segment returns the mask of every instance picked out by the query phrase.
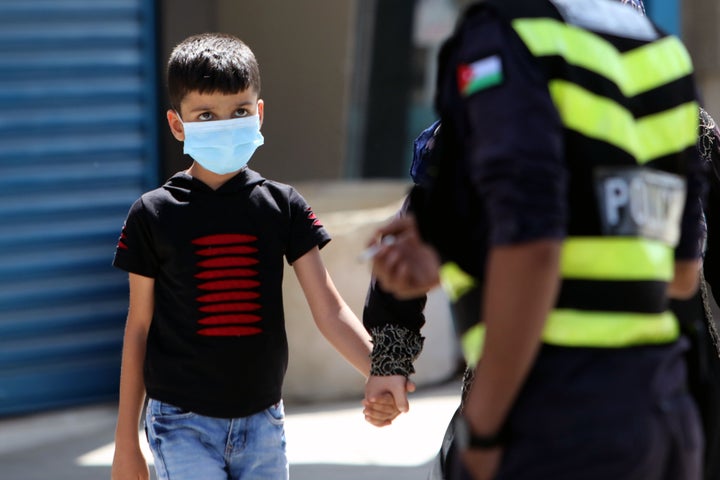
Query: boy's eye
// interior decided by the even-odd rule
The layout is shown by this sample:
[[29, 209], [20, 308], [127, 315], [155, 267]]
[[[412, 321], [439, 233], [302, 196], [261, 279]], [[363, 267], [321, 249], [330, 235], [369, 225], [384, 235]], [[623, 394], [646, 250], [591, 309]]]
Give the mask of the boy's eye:
[[244, 117], [248, 115], [248, 111], [245, 109], [239, 109], [234, 112], [234, 116], [237, 117]]
[[208, 121], [213, 119], [213, 115], [212, 114], [208, 112], [205, 112], [198, 115], [198, 120], [203, 121]]

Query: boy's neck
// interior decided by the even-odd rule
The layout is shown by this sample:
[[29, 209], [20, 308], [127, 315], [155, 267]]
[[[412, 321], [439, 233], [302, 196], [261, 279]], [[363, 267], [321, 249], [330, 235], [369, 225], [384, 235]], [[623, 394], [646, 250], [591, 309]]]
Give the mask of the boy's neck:
[[209, 186], [211, 189], [216, 190], [238, 174], [240, 170], [226, 174], [218, 174], [208, 170], [203, 167], [197, 162], [193, 162], [191, 166], [186, 171], [187, 174]]

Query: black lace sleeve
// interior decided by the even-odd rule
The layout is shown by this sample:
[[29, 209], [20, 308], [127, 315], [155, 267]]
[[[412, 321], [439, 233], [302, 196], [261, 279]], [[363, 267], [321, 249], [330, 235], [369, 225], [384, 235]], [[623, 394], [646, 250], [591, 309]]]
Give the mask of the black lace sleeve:
[[400, 300], [384, 290], [373, 277], [366, 299], [365, 306], [363, 310], [363, 324], [372, 337], [373, 349], [371, 356], [371, 374], [384, 376], [391, 375], [403, 375], [407, 376], [414, 373], [413, 362], [417, 357], [422, 349], [424, 339], [421, 335], [420, 331], [425, 322], [424, 309], [426, 302], [426, 296], [408, 300]]
[[397, 325], [388, 324], [381, 327], [377, 327], [370, 330], [373, 344], [373, 349], [371, 355], [371, 375], [381, 376], [398, 375], [408, 376], [415, 373], [413, 363], [422, 350], [424, 339], [419, 333]]
[[709, 190], [704, 209], [707, 231], [705, 254], [703, 266], [703, 272], [706, 280], [716, 298], [720, 298], [720, 212], [718, 208], [720, 204], [720, 131], [716, 122], [707, 112], [701, 109], [700, 134], [698, 147], [703, 160], [709, 164]]

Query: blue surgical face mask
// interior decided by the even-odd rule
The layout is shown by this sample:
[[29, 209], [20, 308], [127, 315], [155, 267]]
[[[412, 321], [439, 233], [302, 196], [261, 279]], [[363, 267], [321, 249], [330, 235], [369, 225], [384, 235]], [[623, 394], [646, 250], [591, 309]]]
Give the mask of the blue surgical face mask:
[[225, 120], [183, 123], [185, 137], [184, 142], [184, 153], [190, 156], [204, 168], [218, 174], [225, 174], [237, 171], [246, 165], [257, 148], [265, 142], [260, 130], [259, 115], [245, 117]]

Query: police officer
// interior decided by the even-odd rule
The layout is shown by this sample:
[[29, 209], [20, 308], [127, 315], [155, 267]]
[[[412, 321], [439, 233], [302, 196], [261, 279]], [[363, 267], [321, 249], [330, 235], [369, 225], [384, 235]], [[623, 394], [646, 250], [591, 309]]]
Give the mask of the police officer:
[[417, 247], [430, 242], [442, 259], [441, 277], [464, 312], [462, 345], [469, 363], [477, 362], [476, 375], [455, 431], [464, 459], [450, 478], [499, 479], [699, 479], [703, 442], [695, 404], [687, 392], [683, 353], [686, 347], [675, 316], [667, 309], [668, 297], [689, 298], [697, 288], [703, 167], [697, 152], [698, 106], [689, 56], [678, 39], [664, 34], [636, 10], [610, 0], [489, 0], [470, 7], [440, 54], [436, 108], [443, 122], [428, 170], [434, 177], [412, 194], [418, 229], [410, 216], [378, 230], [378, 236], [393, 234], [397, 241], [382, 248], [374, 261], [374, 273], [384, 287], [399, 296], [417, 296], [436, 280], [424, 274], [435, 258]]

